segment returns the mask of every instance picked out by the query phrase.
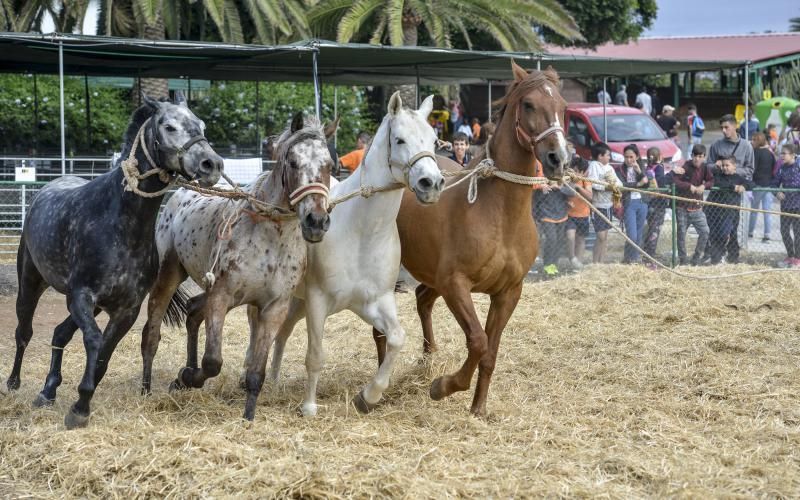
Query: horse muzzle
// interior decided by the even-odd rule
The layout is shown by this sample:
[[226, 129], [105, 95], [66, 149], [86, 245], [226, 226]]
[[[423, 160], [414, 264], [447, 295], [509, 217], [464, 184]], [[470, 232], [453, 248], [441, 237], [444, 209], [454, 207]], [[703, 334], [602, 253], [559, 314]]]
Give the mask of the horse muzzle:
[[441, 175], [435, 176], [424, 176], [418, 179], [412, 188], [419, 202], [423, 204], [432, 204], [438, 201], [444, 189], [445, 181]]
[[305, 240], [310, 243], [316, 243], [321, 242], [330, 225], [330, 216], [325, 210], [321, 213], [311, 212], [308, 213], [301, 219], [300, 224], [302, 235]]
[[224, 163], [222, 158], [214, 153], [215, 154], [205, 154], [199, 161], [195, 172], [193, 176], [193, 180], [197, 180], [201, 186], [212, 186], [218, 182], [224, 167]]

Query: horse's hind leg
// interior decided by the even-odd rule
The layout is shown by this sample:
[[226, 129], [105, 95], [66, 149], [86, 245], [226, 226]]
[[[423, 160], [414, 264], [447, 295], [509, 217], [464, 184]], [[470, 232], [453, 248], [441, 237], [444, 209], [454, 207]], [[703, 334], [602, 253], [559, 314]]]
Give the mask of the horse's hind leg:
[[180, 370], [178, 377], [173, 383], [173, 387], [179, 388], [188, 387], [201, 388], [208, 378], [216, 377], [220, 373], [223, 361], [221, 350], [221, 338], [225, 317], [228, 311], [230, 297], [224, 287], [218, 282], [215, 288], [206, 294], [206, 304], [204, 310], [205, 316], [206, 338], [205, 351], [200, 368], [184, 368]]
[[[61, 370], [63, 355], [65, 346], [71, 341], [78, 327], [70, 315], [54, 329], [52, 345], [51, 363], [49, 372], [42, 390], [33, 402], [33, 406], [38, 407], [51, 406], [56, 398], [56, 392], [62, 381]], [[101, 308], [95, 308], [94, 313], [95, 318], [100, 312]]]
[[292, 297], [290, 304], [288, 314], [279, 329], [274, 342], [273, 357], [270, 372], [270, 378], [273, 382], [277, 382], [279, 376], [281, 364], [287, 340], [292, 333], [295, 326], [306, 314], [305, 305], [305, 301], [296, 297]]
[[148, 304], [148, 319], [142, 331], [141, 350], [143, 364], [142, 383], [142, 395], [150, 394], [151, 387], [153, 359], [157, 351], [161, 336], [160, 333], [163, 320], [173, 296], [182, 282], [186, 279], [186, 272], [178, 261], [177, 256], [173, 250], [161, 262], [157, 279], [150, 293]]
[[20, 243], [17, 265], [18, 285], [18, 291], [16, 305], [16, 312], [18, 323], [15, 334], [16, 350], [12, 371], [7, 381], [8, 390], [17, 390], [20, 385], [21, 367], [25, 351], [32, 336], [32, 322], [34, 313], [41, 296], [48, 286], [44, 279], [34, 265], [28, 252], [23, 239]]
[[518, 285], [491, 297], [491, 303], [486, 323], [486, 332], [488, 339], [488, 349], [480, 361], [478, 369], [478, 379], [471, 409], [471, 413], [482, 416], [486, 415], [486, 403], [488, 391], [496, 361], [501, 335], [519, 300], [522, 289], [522, 282]]
[[119, 341], [128, 333], [138, 317], [141, 308], [141, 304], [136, 306], [116, 313], [111, 316], [103, 334], [103, 341], [102, 346], [99, 352], [97, 364], [95, 372], [95, 385], [99, 384], [106, 372], [110, 359], [113, 354]]
[[487, 337], [476, 314], [470, 291], [469, 283], [454, 279], [448, 288], [442, 291], [442, 296], [465, 334], [468, 351], [468, 356], [459, 370], [453, 374], [439, 377], [432, 382], [430, 389], [430, 395], [432, 399], [439, 400], [457, 391], [463, 391], [469, 388], [472, 376], [480, 361], [487, 351]]
[[364, 320], [374, 325], [376, 329], [385, 333], [386, 353], [373, 380], [354, 398], [353, 403], [360, 412], [366, 413], [372, 410], [378, 403], [383, 393], [388, 387], [396, 358], [401, 350], [405, 340], [405, 333], [401, 326], [397, 317], [397, 311], [393, 293], [382, 296], [376, 303], [367, 305], [364, 311], [358, 312]]
[[189, 299], [187, 303], [186, 329], [187, 331], [187, 357], [184, 369], [179, 372], [178, 376], [170, 385], [170, 390], [182, 390], [191, 387], [183, 382], [183, 372], [186, 371], [190, 373], [198, 370], [198, 345], [199, 329], [205, 319], [205, 308], [207, 300], [207, 294], [204, 292]]
[[415, 291], [417, 302], [417, 311], [421, 322], [423, 333], [423, 356], [429, 355], [437, 350], [437, 346], [434, 337], [432, 322], [432, 312], [436, 299], [441, 295], [433, 288], [428, 287], [421, 283]]

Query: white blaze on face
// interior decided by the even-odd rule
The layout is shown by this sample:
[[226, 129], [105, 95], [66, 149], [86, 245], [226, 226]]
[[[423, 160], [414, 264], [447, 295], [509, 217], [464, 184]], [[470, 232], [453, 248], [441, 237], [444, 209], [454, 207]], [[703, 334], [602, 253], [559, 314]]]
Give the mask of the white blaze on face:
[[[556, 133], [557, 140], [558, 142], [559, 148], [566, 150], [567, 145], [564, 137], [563, 128], [560, 122], [559, 116], [557, 114], [555, 117], [555, 121], [551, 123], [551, 127], [558, 127], [558, 131]], [[545, 87], [548, 89], [550, 87]]]
[[547, 85], [544, 86], [544, 90], [550, 97], [554, 97], [553, 94], [551, 87]]

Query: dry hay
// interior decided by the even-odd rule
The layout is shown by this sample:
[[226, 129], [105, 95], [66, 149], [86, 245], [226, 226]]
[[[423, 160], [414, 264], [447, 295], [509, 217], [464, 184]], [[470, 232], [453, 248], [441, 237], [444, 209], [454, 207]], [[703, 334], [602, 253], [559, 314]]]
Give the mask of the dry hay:
[[[420, 336], [412, 294], [397, 296], [408, 339], [385, 402], [370, 416], [358, 415], [348, 401], [373, 374], [376, 364], [370, 330], [348, 312], [329, 319], [325, 344], [329, 355], [319, 389], [320, 417], [305, 419], [295, 415], [304, 387], [304, 328], [290, 339], [281, 383], [265, 386], [253, 424], [241, 421], [244, 397], [238, 388], [238, 373], [243, 357], [246, 321], [241, 310], [233, 313], [226, 328], [224, 373], [201, 390], [170, 395], [165, 390], [184, 357], [183, 336], [167, 330], [156, 360], [153, 397], [139, 397], [139, 335], [131, 334], [123, 341], [95, 398], [89, 429], [68, 432], [63, 429], [63, 415], [74, 398], [84, 353], [78, 341], [67, 347], [64, 383], [54, 410], [31, 410], [30, 405], [47, 370], [49, 332], [38, 331], [26, 363], [21, 391], [0, 397], [0, 496], [172, 497], [205, 496], [285, 497], [610, 496], [800, 496], [800, 406], [797, 274], [768, 274], [720, 282], [689, 281], [639, 267], [596, 266], [581, 273], [545, 283], [527, 285], [519, 308], [506, 329], [489, 399], [490, 417], [485, 421], [467, 415], [473, 392], [460, 393], [439, 403], [427, 398], [431, 378], [454, 369], [465, 356], [463, 335], [440, 302], [434, 318], [440, 349], [428, 366], [419, 363]], [[13, 354], [8, 319], [0, 350], [4, 380]], [[743, 267], [721, 266], [703, 272], [740, 271]], [[487, 310], [487, 299], [475, 296], [481, 315]]]

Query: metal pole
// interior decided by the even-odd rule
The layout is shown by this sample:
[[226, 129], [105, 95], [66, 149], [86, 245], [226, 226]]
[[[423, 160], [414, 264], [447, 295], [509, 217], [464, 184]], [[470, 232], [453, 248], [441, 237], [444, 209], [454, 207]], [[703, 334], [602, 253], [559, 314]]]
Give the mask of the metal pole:
[[[338, 87], [334, 84], [334, 121], [338, 116]], [[334, 133], [334, 140], [333, 144], [335, 149], [337, 148], [338, 136], [338, 126]]]
[[190, 106], [191, 105], [192, 97], [192, 91], [191, 80], [189, 77], [187, 80], [187, 102]]
[[602, 100], [603, 112], [603, 142], [607, 142], [607, 107], [606, 98], [607, 92], [606, 87], [607, 81], [607, 77], [603, 77], [603, 96]]
[[26, 188], [25, 184], [21, 184], [21, 227], [24, 227], [24, 223], [26, 218]]
[[415, 102], [416, 106], [414, 106], [418, 109], [420, 105], [420, 82], [419, 69], [417, 65], [415, 65], [416, 78], [415, 97]]
[[744, 73], [744, 94], [745, 116], [744, 128], [745, 134], [745, 140], [749, 140], [749, 72], [749, 64], [746, 63]]
[[487, 122], [490, 122], [492, 118], [492, 81], [488, 79], [488, 90], [487, 113]]
[[65, 136], [65, 125], [64, 102], [64, 76], [63, 53], [63, 42], [59, 40], [59, 81], [60, 103], [60, 127], [61, 161], [61, 170], [62, 176], [66, 174]]
[[263, 156], [262, 155], [262, 141], [260, 137], [260, 86], [260, 82], [256, 81], [255, 110], [255, 132], [259, 157]]
[[90, 108], [90, 100], [88, 80], [88, 75], [85, 74], [84, 78], [85, 90], [85, 109], [86, 127], [87, 151], [91, 149], [92, 137], [91, 127]]
[[536, 67], [538, 71], [541, 71], [541, 59], [539, 58], [537, 58], [536, 63]]
[[316, 47], [312, 53], [313, 77], [315, 97], [315, 109], [317, 118], [321, 120], [321, 94], [318, 71], [317, 65], [318, 51]]
[[33, 139], [34, 149], [38, 152], [38, 138], [39, 134], [38, 132], [39, 118], [38, 95], [37, 75], [34, 72], [33, 77], [34, 106], [34, 118], [33, 135]]

